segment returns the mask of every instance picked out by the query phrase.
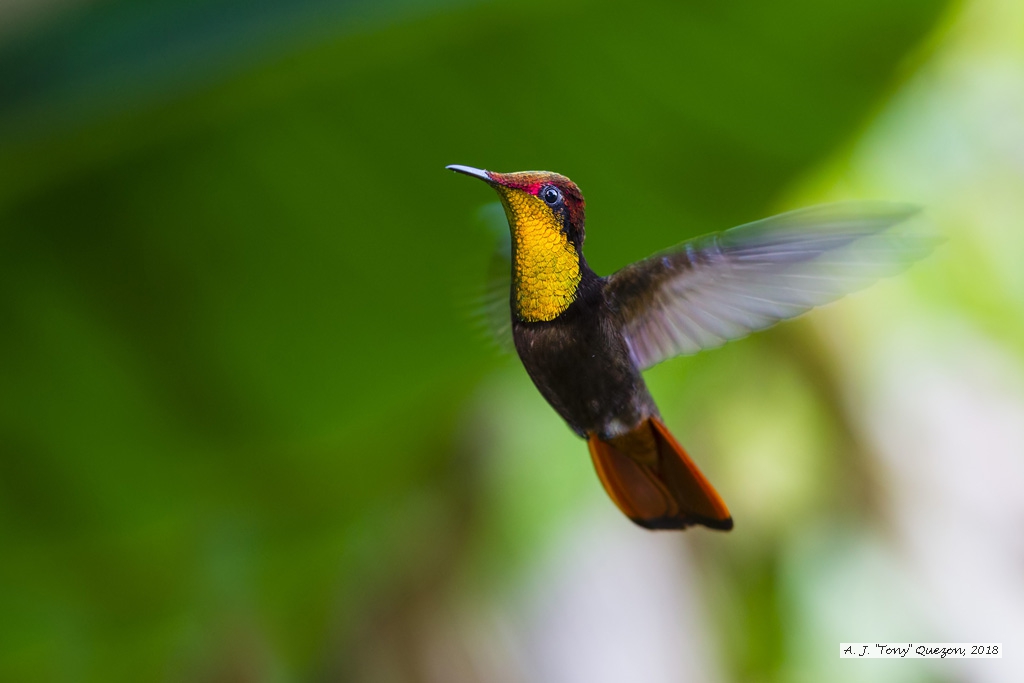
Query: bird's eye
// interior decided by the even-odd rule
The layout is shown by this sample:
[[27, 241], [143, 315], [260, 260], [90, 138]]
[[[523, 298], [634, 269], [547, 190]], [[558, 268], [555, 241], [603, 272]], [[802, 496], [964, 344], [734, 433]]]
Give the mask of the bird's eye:
[[541, 191], [541, 197], [546, 203], [553, 206], [559, 203], [562, 198], [561, 192], [555, 187], [549, 186]]

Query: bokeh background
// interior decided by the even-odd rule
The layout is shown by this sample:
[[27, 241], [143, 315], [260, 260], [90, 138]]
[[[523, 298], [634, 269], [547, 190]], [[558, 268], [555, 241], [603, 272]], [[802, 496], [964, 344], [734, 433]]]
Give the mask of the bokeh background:
[[[704, 2], [361, 0], [8, 0], [0, 5], [0, 681], [704, 682], [1024, 681], [1024, 5], [1018, 0], [799, 0]], [[837, 199], [878, 198], [922, 203], [947, 243], [907, 273], [793, 322], [711, 352], [669, 362], [647, 373], [666, 420], [732, 507], [734, 532], [648, 533], [630, 524], [603, 494], [585, 449], [536, 393], [517, 361], [490, 345], [474, 314], [495, 237], [487, 225], [494, 198], [485, 186], [442, 170], [450, 162], [506, 171], [541, 168], [569, 174], [588, 196], [588, 261], [602, 274], [685, 238], [802, 205]], [[958, 661], [838, 660], [839, 641], [1003, 642], [1004, 659]]]

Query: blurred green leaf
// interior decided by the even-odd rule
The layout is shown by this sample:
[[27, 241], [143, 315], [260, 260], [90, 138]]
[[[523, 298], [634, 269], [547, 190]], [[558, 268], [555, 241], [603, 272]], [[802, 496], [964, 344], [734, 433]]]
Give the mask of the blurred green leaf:
[[[846, 140], [890, 89], [908, 55], [945, 6], [936, 0], [846, 2], [616, 3], [582, 1], [557, 4], [532, 2], [451, 8], [304, 45], [283, 56], [248, 55], [245, 67], [192, 90], [174, 90], [99, 118], [73, 107], [61, 116], [78, 124], [39, 128], [29, 140], [0, 129], [0, 406], [0, 528], [8, 561], [0, 565], [0, 678], [19, 680], [147, 680], [201, 668], [241, 636], [251, 657], [299, 676], [326, 668], [333, 633], [359, 619], [359, 594], [413, 572], [419, 560], [449, 541], [417, 502], [462, 475], [452, 462], [469, 392], [495, 361], [471, 327], [467, 308], [487, 266], [491, 237], [473, 227], [475, 207], [492, 200], [486, 189], [442, 170], [446, 163], [466, 163], [502, 171], [541, 168], [567, 173], [590, 198], [588, 257], [601, 273], [692, 235], [760, 217], [788, 184]], [[473, 513], [446, 493], [425, 506], [442, 518]], [[233, 619], [255, 624], [256, 635], [238, 636]]]

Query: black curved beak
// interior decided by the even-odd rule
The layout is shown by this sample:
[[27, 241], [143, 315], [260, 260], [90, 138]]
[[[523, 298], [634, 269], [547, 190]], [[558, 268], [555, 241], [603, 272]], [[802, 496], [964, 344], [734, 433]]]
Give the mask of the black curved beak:
[[477, 178], [489, 183], [493, 183], [495, 182], [488, 171], [467, 166], [456, 164], [445, 166], [446, 169]]

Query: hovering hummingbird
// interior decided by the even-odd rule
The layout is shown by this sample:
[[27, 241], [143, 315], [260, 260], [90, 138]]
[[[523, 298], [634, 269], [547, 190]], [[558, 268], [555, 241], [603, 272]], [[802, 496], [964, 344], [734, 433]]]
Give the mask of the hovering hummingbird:
[[542, 395], [577, 434], [586, 440], [596, 471], [608, 495], [630, 520], [649, 529], [681, 529], [697, 524], [720, 530], [731, 530], [734, 521], [721, 497], [666, 428], [640, 372], [670, 357], [716, 347], [835, 299], [927, 252], [929, 246], [920, 240], [899, 238], [886, 232], [918, 211], [914, 206], [885, 203], [834, 204], [795, 211], [688, 241], [602, 278], [593, 272], [584, 258], [584, 199], [578, 187], [564, 175], [539, 171], [500, 173], [452, 164], [448, 169], [484, 180], [496, 190], [505, 211], [512, 237], [510, 306], [513, 342], [524, 367]]

